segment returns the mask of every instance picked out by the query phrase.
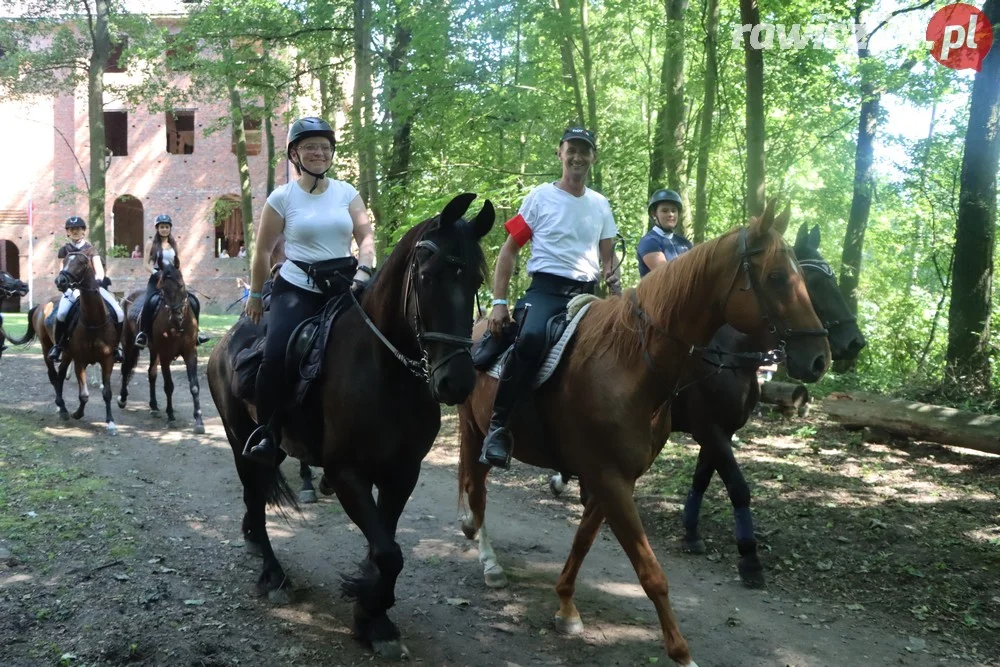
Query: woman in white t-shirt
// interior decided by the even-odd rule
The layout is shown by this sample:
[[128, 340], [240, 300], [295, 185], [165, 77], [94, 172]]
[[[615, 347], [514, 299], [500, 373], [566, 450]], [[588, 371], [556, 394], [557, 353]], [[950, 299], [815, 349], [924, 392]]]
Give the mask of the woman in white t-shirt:
[[[261, 291], [270, 271], [269, 259], [279, 238], [283, 236], [286, 259], [273, 283], [263, 362], [257, 376], [256, 401], [258, 427], [247, 442], [243, 455], [265, 465], [274, 465], [281, 435], [281, 402], [285, 394], [284, 377], [285, 352], [290, 335], [299, 323], [320, 311], [330, 296], [347, 288], [353, 276], [353, 288], [364, 285], [371, 277], [374, 254], [374, 237], [364, 204], [356, 189], [346, 182], [326, 178], [335, 151], [335, 136], [329, 124], [320, 118], [308, 117], [294, 121], [288, 132], [287, 154], [298, 175], [297, 179], [273, 191], [264, 206], [251, 267], [251, 289], [244, 311], [257, 324], [263, 312]], [[359, 263], [354, 262], [351, 252], [352, 237], [359, 245]], [[338, 273], [346, 279], [325, 281], [324, 277]]]

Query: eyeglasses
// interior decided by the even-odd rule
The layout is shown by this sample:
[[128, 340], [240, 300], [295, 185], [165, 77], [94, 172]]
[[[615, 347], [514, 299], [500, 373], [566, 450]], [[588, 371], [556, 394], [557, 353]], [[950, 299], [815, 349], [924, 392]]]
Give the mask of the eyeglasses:
[[324, 155], [332, 155], [333, 151], [333, 148], [327, 144], [308, 144], [304, 145], [300, 145], [295, 149], [301, 153], [311, 153], [313, 154], [320, 153]]

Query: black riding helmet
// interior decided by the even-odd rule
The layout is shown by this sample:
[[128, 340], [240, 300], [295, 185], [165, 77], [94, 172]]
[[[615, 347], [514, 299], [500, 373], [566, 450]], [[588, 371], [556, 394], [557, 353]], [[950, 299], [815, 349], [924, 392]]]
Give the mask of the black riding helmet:
[[665, 202], [671, 202], [677, 205], [679, 215], [683, 210], [683, 203], [679, 194], [673, 190], [665, 189], [659, 189], [653, 193], [649, 200], [647, 210], [650, 217], [652, 217], [656, 206], [660, 203]]
[[161, 214], [156, 217], [155, 221], [154, 226], [157, 226], [161, 224], [166, 224], [172, 228], [172, 220], [170, 216], [166, 214]]
[[87, 223], [82, 217], [74, 215], [66, 219], [65, 224], [65, 229], [68, 230], [75, 228], [80, 228], [87, 229]]
[[[336, 142], [334, 133], [330, 125], [323, 119], [316, 117], [305, 117], [297, 120], [290, 126], [286, 144], [286, 153], [291, 161], [291, 151], [294, 145], [300, 141], [309, 137], [320, 136], [327, 138], [331, 144], [331, 148], [335, 150]], [[297, 172], [304, 171], [314, 177], [315, 181], [310, 193], [317, 187], [318, 183], [326, 174], [326, 169], [321, 173], [311, 172], [302, 165], [300, 157], [298, 162], [293, 162]]]

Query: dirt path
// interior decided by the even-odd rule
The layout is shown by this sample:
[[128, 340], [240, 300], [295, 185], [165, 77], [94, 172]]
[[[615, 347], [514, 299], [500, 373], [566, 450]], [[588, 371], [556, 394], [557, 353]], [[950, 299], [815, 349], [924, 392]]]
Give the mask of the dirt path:
[[[269, 525], [275, 550], [296, 586], [290, 605], [276, 606], [250, 595], [259, 562], [244, 552], [240, 538], [241, 490], [214, 405], [204, 404], [207, 435], [194, 436], [189, 427], [191, 402], [186, 383], [176, 373], [179, 425], [173, 429], [148, 411], [145, 375], [138, 374], [127, 410], [114, 409], [121, 435], [108, 438], [97, 419], [103, 411], [95, 391], [83, 422], [59, 423], [37, 348], [4, 354], [0, 367], [0, 499], [0, 665], [93, 664], [218, 665], [369, 665], [373, 658], [349, 637], [350, 606], [338, 596], [339, 574], [352, 572], [364, 549], [363, 539], [332, 498], [324, 498], [287, 522], [272, 515]], [[572, 498], [551, 499], [540, 471], [522, 466], [510, 476], [492, 477], [488, 519], [495, 548], [511, 579], [511, 587], [496, 592], [484, 586], [474, 544], [464, 539], [456, 524], [456, 419], [451, 412], [400, 523], [399, 538], [406, 560], [393, 614], [416, 663], [439, 665], [667, 665], [652, 607], [621, 550], [606, 527], [589, 555], [578, 583], [577, 599], [586, 628], [582, 637], [566, 638], [554, 634], [550, 618], [558, 605], [553, 588], [581, 512]], [[731, 562], [680, 556], [668, 536], [651, 537], [671, 581], [671, 599], [696, 660], [703, 666], [927, 665], [958, 662], [954, 646], [908, 636], [891, 617], [849, 610], [800, 591], [750, 591], [740, 586]], [[285, 464], [285, 474], [295, 480], [298, 466]], [[646, 525], [661, 522], [646, 508]], [[980, 657], [961, 664], [994, 664]]]

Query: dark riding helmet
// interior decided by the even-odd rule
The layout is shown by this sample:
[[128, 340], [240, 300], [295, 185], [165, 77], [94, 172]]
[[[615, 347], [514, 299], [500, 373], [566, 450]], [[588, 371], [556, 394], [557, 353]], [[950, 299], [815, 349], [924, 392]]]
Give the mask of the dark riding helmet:
[[671, 202], [676, 204], [678, 208], [678, 213], [681, 213], [683, 209], [683, 203], [679, 194], [673, 190], [665, 189], [659, 189], [653, 193], [649, 200], [647, 208], [648, 214], [652, 217], [655, 208], [659, 203], [666, 202]]
[[75, 228], [80, 228], [87, 229], [87, 223], [82, 217], [74, 215], [66, 219], [65, 224], [65, 229], [69, 230]]
[[305, 117], [297, 120], [290, 126], [287, 137], [286, 150], [289, 155], [294, 144], [303, 139], [315, 136], [322, 136], [327, 138], [331, 142], [331, 147], [335, 149], [336, 141], [332, 127], [325, 120], [315, 117]]
[[165, 224], [172, 227], [172, 220], [170, 216], [166, 214], [161, 214], [156, 217], [155, 221], [154, 226], [157, 226], [161, 224]]

